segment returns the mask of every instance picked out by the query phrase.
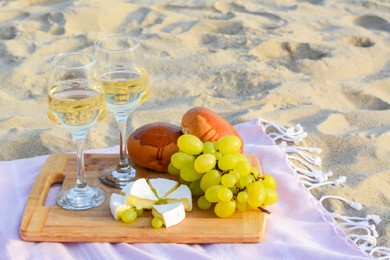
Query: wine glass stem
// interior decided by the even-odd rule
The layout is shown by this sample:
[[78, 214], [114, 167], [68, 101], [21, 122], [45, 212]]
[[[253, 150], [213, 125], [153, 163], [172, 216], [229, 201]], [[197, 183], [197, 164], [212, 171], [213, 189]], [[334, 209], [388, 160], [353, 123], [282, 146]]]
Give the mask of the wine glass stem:
[[77, 135], [73, 135], [73, 139], [75, 140], [77, 155], [77, 177], [76, 188], [80, 189], [84, 189], [88, 186], [86, 178], [86, 175], [84, 163], [84, 146], [86, 134], [83, 136]]
[[129, 115], [130, 114], [125, 114], [127, 115], [116, 115], [116, 119], [118, 127], [120, 131], [120, 156], [118, 165], [117, 170], [120, 172], [122, 168], [124, 171], [128, 171], [129, 165], [130, 167], [129, 161], [127, 155], [127, 140], [126, 136], [127, 130], [127, 123]]

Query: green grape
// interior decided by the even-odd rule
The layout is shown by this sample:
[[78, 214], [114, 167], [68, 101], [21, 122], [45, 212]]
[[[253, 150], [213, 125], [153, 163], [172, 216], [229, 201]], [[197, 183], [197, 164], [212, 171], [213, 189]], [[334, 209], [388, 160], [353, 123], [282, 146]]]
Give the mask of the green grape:
[[212, 154], [202, 154], [195, 159], [194, 163], [194, 167], [197, 172], [202, 173], [208, 172], [214, 168], [216, 164], [216, 159], [214, 155]]
[[204, 191], [201, 189], [200, 184], [201, 179], [198, 180], [193, 182], [192, 181], [189, 185], [189, 187], [191, 191], [192, 195], [199, 196], [204, 194]]
[[245, 187], [246, 187], [252, 183], [253, 181], [253, 180], [251, 175], [246, 175], [241, 177], [239, 183], [240, 181], [240, 186], [244, 188]]
[[237, 153], [240, 151], [242, 143], [240, 138], [232, 135], [233, 136], [226, 136], [220, 139], [216, 144], [216, 148], [223, 154], [230, 154]]
[[217, 185], [220, 183], [221, 177], [220, 173], [216, 170], [212, 170], [210, 171], [209, 171], [202, 176], [200, 183], [200, 188], [204, 191], [206, 191], [210, 186]]
[[219, 201], [224, 201], [226, 202], [231, 200], [233, 196], [233, 195], [232, 191], [228, 188], [224, 186], [222, 186], [218, 192], [218, 197]]
[[205, 192], [205, 198], [210, 202], [217, 202], [219, 201], [218, 194], [219, 190], [224, 186], [220, 185], [212, 185], [214, 186], [210, 186]]
[[205, 197], [206, 196], [200, 196], [197, 201], [197, 204], [199, 208], [203, 210], [207, 210], [211, 207], [212, 203], [208, 201]]
[[237, 162], [237, 158], [235, 154], [226, 154], [228, 155], [224, 155], [219, 159], [218, 163], [218, 167], [223, 171], [227, 171], [232, 169], [236, 166]]
[[233, 195], [237, 194], [238, 190], [239, 189], [235, 186], [234, 186], [230, 188], [228, 188], [232, 191]]
[[265, 188], [265, 199], [263, 203], [266, 205], [270, 205], [275, 204], [278, 200], [278, 196], [277, 192], [273, 189], [269, 188]]
[[137, 215], [137, 217], [139, 217], [143, 215], [143, 210], [141, 207], [140, 209], [136, 209], [135, 211]]
[[121, 215], [120, 215], [123, 222], [128, 223], [130, 223], [136, 220], [137, 216], [137, 215], [136, 211], [132, 208], [131, 209], [127, 209], [121, 212]]
[[256, 208], [262, 205], [266, 196], [265, 189], [262, 183], [258, 181], [257, 181], [250, 184], [247, 189], [248, 197], [248, 201], [247, 203], [252, 207]]
[[211, 142], [207, 142], [203, 143], [203, 153], [206, 154], [214, 154], [216, 152], [215, 143]]
[[223, 154], [222, 156], [222, 153], [218, 152], [216, 152], [212, 154], [215, 156], [215, 157], [217, 161], [221, 158], [222, 158]]
[[245, 154], [237, 153], [236, 154], [238, 163], [240, 161], [245, 161], [249, 162], [247, 156]]
[[238, 211], [243, 212], [247, 210], [247, 205], [246, 201], [245, 203], [238, 202], [237, 200], [236, 205], [237, 210], [240, 210]]
[[230, 201], [224, 202], [226, 201], [220, 201], [215, 205], [214, 210], [215, 214], [219, 217], [223, 218], [231, 216], [235, 211], [236, 207], [236, 202], [234, 201]]
[[235, 186], [237, 180], [236, 179], [234, 175], [229, 173], [228, 174], [224, 174], [221, 178], [221, 184], [224, 185], [224, 186], [229, 188], [234, 187], [234, 184]]
[[265, 174], [263, 177], [263, 182], [262, 180], [263, 185], [267, 188], [273, 189], [275, 190], [277, 185], [276, 182], [275, 178], [272, 176], [268, 174]]
[[235, 177], [236, 181], [237, 182], [240, 178], [241, 177], [239, 172], [235, 170], [230, 170], [229, 173], [233, 175]]
[[171, 162], [173, 166], [177, 169], [181, 170], [185, 165], [189, 164], [193, 164], [195, 160], [195, 157], [192, 155], [182, 152], [175, 152], [171, 157]]
[[189, 182], [193, 182], [202, 178], [203, 174], [204, 173], [199, 173], [194, 169], [194, 165], [191, 163], [188, 164], [181, 168], [180, 173], [180, 177], [185, 181]]
[[158, 229], [160, 229], [163, 225], [163, 221], [162, 219], [158, 217], [155, 217], [153, 218], [151, 223], [153, 228]]
[[180, 150], [184, 152], [192, 155], [196, 155], [201, 153], [203, 149], [203, 142], [197, 137], [193, 135], [188, 134], [184, 134], [179, 137], [177, 141], [177, 145]]
[[237, 201], [240, 203], [246, 203], [248, 200], [248, 193], [244, 191], [242, 191], [238, 193], [237, 197]]
[[170, 162], [168, 165], [168, 173], [172, 175], [178, 175], [180, 174], [180, 170], [174, 167], [172, 163]]
[[249, 161], [240, 161], [235, 165], [234, 170], [235, 170], [239, 172], [241, 176], [249, 175], [251, 173], [252, 167]]
[[188, 185], [192, 182], [186, 181], [180, 177], [179, 178], [178, 182], [181, 184], [186, 184], [184, 185], [190, 186]]

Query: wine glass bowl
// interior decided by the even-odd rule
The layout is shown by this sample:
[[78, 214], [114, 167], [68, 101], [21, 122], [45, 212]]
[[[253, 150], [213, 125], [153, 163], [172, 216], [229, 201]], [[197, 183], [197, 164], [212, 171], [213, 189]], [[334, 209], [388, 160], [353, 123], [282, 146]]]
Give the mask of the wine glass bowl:
[[69, 132], [76, 144], [77, 156], [77, 180], [74, 187], [60, 192], [57, 200], [57, 204], [65, 209], [76, 210], [81, 210], [96, 207], [102, 204], [105, 199], [105, 192], [101, 188], [89, 186], [87, 182], [84, 161], [83, 148], [85, 139], [91, 128], [105, 117], [106, 107], [103, 89], [97, 75], [96, 61], [93, 55], [85, 53], [62, 53], [55, 56], [51, 59], [51, 69], [48, 84], [48, 117], [49, 119]]
[[135, 109], [147, 100], [149, 93], [149, 84], [147, 71], [143, 65], [143, 58], [140, 43], [137, 39], [127, 36], [112, 36], [97, 41], [95, 52], [99, 70], [100, 77], [103, 83], [106, 101], [108, 110], [114, 114], [120, 133], [120, 145], [119, 160], [116, 166], [103, 170], [100, 175], [100, 180], [104, 183], [111, 186], [122, 188], [136, 177], [136, 170], [130, 165], [127, 153], [127, 122], [130, 115]]

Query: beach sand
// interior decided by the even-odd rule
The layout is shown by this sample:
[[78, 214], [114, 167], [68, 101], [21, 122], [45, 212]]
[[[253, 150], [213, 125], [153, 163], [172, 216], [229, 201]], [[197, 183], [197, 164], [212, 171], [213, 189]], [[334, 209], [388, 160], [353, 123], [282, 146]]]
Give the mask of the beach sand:
[[[46, 92], [50, 58], [57, 53], [67, 51], [94, 51], [94, 42], [108, 35], [126, 34], [141, 38], [150, 78], [151, 92], [149, 100], [136, 110], [129, 121], [130, 130], [154, 121], [164, 121], [179, 125], [183, 114], [193, 106], [205, 106], [220, 114], [234, 124], [257, 118], [261, 118], [287, 126], [302, 125], [308, 135], [303, 145], [321, 148], [322, 167], [324, 171], [333, 171], [333, 178], [346, 175], [347, 181], [343, 187], [330, 185], [311, 190], [318, 199], [324, 195], [336, 195], [364, 204], [361, 212], [350, 208], [338, 201], [330, 200], [323, 204], [331, 211], [346, 215], [361, 216], [377, 213], [383, 220], [377, 227], [379, 246], [389, 246], [390, 236], [390, 3], [385, 0], [360, 1], [302, 0], [268, 0], [257, 3], [249, 1], [158, 1], [135, 1], [128, 3], [121, 1], [0, 1], [0, 160], [11, 160], [60, 152], [72, 152], [74, 147], [67, 133], [49, 122], [46, 113]], [[113, 115], [108, 114], [105, 120], [91, 131], [85, 148], [94, 149], [118, 145], [119, 138]]]

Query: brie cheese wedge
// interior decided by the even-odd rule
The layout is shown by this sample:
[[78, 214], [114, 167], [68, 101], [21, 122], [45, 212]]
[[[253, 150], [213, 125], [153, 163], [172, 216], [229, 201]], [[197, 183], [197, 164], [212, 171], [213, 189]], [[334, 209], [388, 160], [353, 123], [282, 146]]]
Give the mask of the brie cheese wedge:
[[[191, 191], [187, 185], [180, 185], [178, 181], [162, 178], [154, 178], [147, 180], [144, 178], [140, 178], [128, 184], [121, 190], [119, 194], [112, 193], [110, 200], [110, 210], [113, 217], [117, 220], [121, 220], [121, 215], [123, 211], [133, 208], [140, 209], [152, 209], [152, 215], [161, 218], [166, 228], [180, 223], [185, 217], [185, 211], [192, 211], [192, 196]], [[165, 204], [157, 205], [155, 204], [160, 201]]]
[[177, 224], [181, 222], [185, 217], [185, 211], [184, 207], [182, 203], [174, 203], [172, 204], [154, 205], [152, 209], [152, 214], [154, 217], [158, 217], [162, 219], [164, 224], [167, 228]]
[[163, 198], [164, 199], [166, 200], [168, 204], [176, 203], [180, 202], [183, 203], [184, 207], [186, 211], [191, 211], [193, 206], [192, 205], [192, 196], [191, 191], [187, 185], [184, 185], [182, 184], [175, 190]]
[[120, 193], [122, 195], [126, 195], [128, 193], [132, 186], [134, 182], [132, 182], [128, 183], [124, 188], [123, 187]]
[[120, 220], [121, 217], [120, 216], [123, 211], [127, 209], [132, 208], [132, 206], [123, 204], [125, 203], [125, 196], [113, 193], [111, 196], [110, 201], [110, 208], [112, 216], [117, 220]]
[[156, 178], [152, 179], [149, 179], [148, 182], [153, 190], [154, 190], [158, 198], [163, 198], [174, 190], [179, 186], [179, 183], [177, 181], [163, 178]]
[[153, 192], [148, 184], [144, 178], [140, 178], [133, 182], [133, 184], [126, 190], [125, 199], [125, 204], [133, 206], [137, 208], [150, 209], [151, 209], [154, 204], [158, 201], [158, 199]]

